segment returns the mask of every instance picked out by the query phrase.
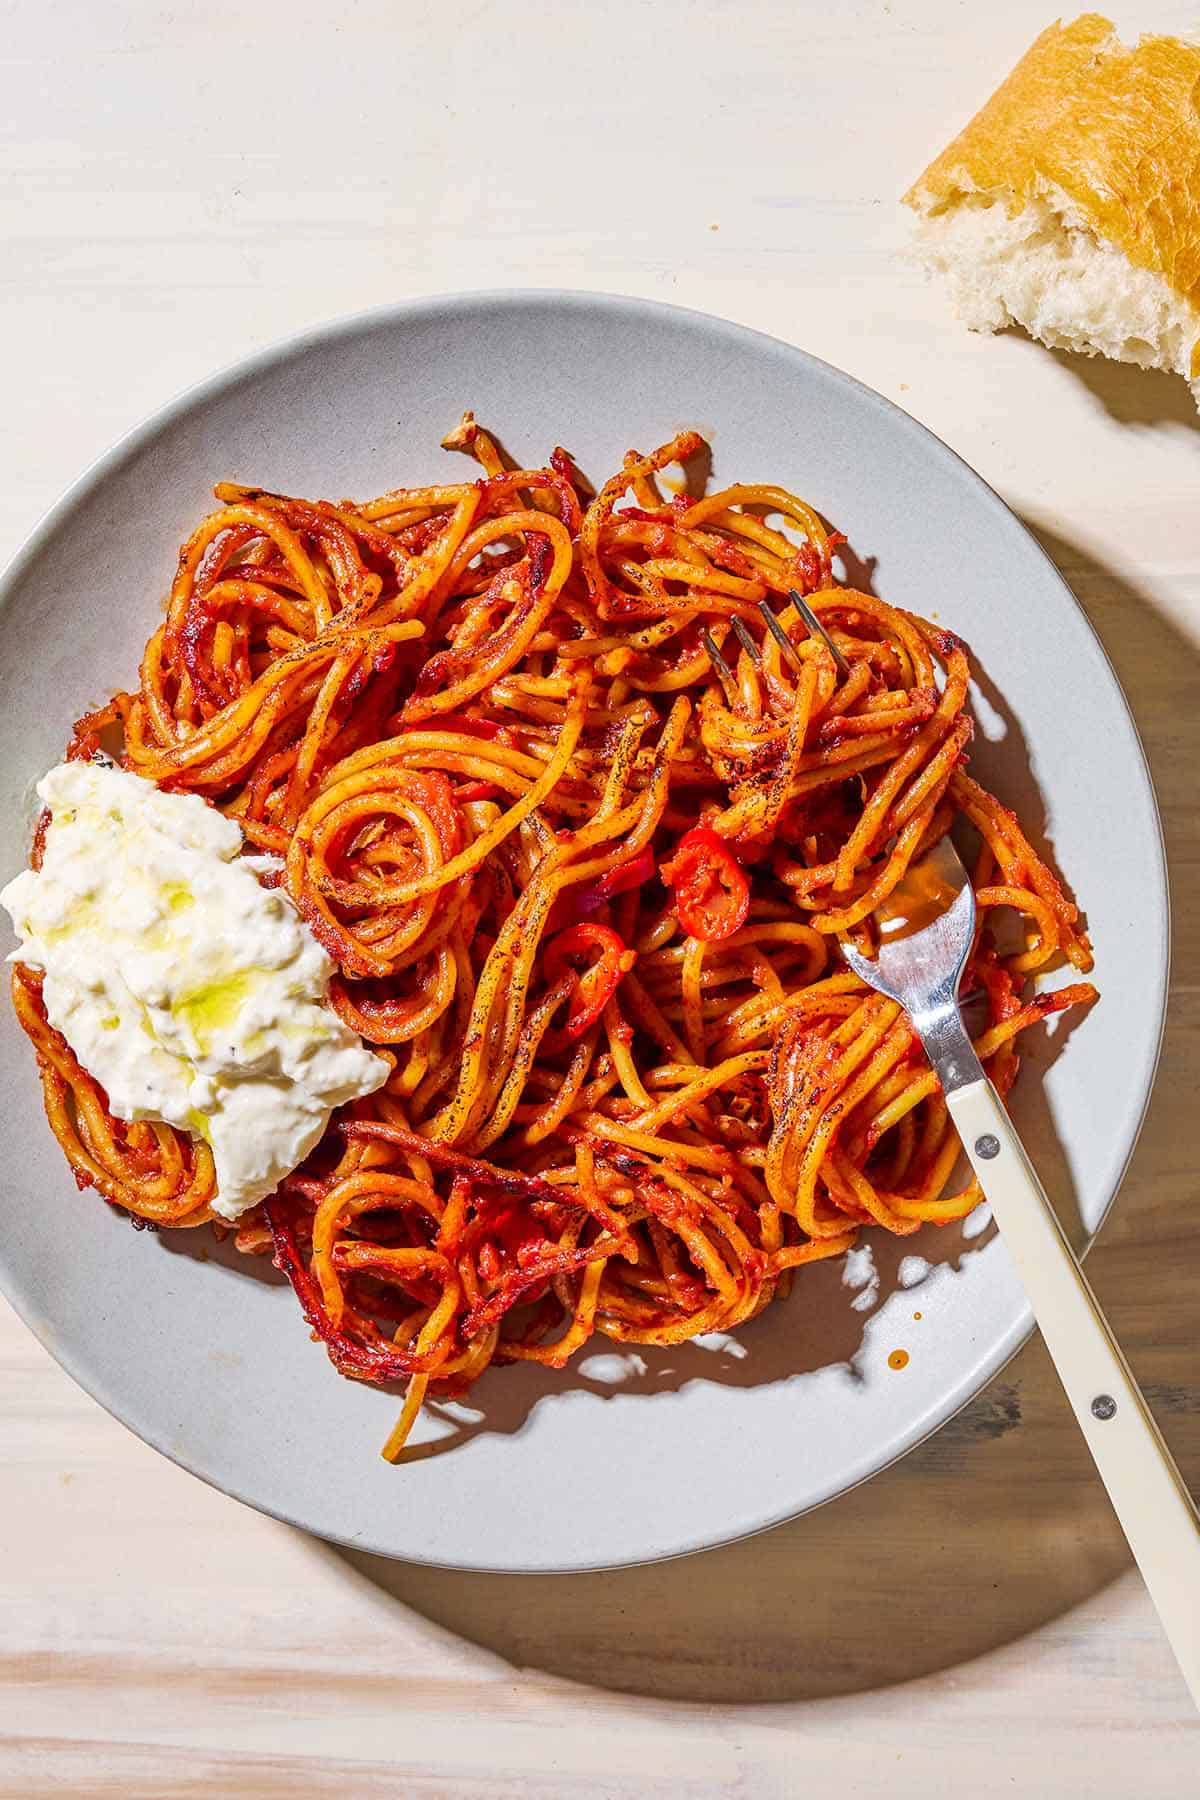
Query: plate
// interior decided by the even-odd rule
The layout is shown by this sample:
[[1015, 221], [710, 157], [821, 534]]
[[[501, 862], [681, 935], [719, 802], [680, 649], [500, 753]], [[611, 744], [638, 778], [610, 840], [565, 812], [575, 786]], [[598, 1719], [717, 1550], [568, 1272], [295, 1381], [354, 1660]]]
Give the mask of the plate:
[[[14, 874], [26, 856], [34, 780], [59, 758], [72, 717], [132, 678], [184, 537], [223, 477], [306, 495], [372, 495], [392, 485], [462, 477], [437, 442], [468, 406], [523, 460], [540, 461], [561, 441], [592, 476], [609, 474], [629, 446], [651, 447], [686, 425], [711, 437], [716, 482], [776, 480], [811, 500], [848, 538], [851, 569], [890, 601], [940, 619], [968, 639], [978, 670], [976, 767], [1048, 849], [1086, 907], [1103, 999], [1081, 1020], [1030, 1044], [1014, 1115], [1064, 1216], [1085, 1237], [1101, 1223], [1133, 1146], [1152, 1081], [1167, 988], [1168, 918], [1161, 836], [1150, 780], [1128, 708], [1096, 638], [1051, 563], [997, 496], [935, 437], [873, 392], [798, 350], [716, 319], [640, 301], [575, 293], [517, 292], [420, 301], [334, 325], [258, 356], [187, 394], [122, 441], [53, 510], [5, 578], [0, 616], [0, 875]], [[237, 1498], [322, 1536], [392, 1556], [486, 1571], [583, 1570], [657, 1559], [749, 1534], [838, 1495], [904, 1453], [979, 1391], [1032, 1327], [1020, 1285], [985, 1215], [800, 1271], [791, 1297], [732, 1338], [634, 1354], [597, 1342], [562, 1376], [528, 1367], [490, 1371], [465, 1403], [421, 1422], [422, 1454], [396, 1469], [378, 1457], [396, 1401], [336, 1376], [277, 1277], [193, 1233], [146, 1233], [74, 1185], [43, 1119], [29, 1048], [6, 1010], [0, 1025], [0, 1167], [5, 1171], [0, 1280], [24, 1319], [81, 1385], [150, 1444]]]

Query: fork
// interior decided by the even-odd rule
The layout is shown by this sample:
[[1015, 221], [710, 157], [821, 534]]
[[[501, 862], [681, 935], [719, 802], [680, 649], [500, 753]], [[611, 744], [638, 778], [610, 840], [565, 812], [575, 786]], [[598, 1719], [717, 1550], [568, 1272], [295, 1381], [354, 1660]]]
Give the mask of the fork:
[[843, 940], [841, 952], [852, 973], [905, 1009], [941, 1084], [946, 1105], [1023, 1284], [1059, 1377], [1162, 1622], [1194, 1701], [1200, 1708], [1200, 1516], [1016, 1132], [970, 1041], [959, 1008], [958, 987], [975, 933], [975, 899], [967, 873], [949, 839], [945, 839], [911, 868], [875, 916], [880, 940], [876, 956], [868, 957]]
[[[818, 638], [830, 654], [839, 675], [844, 679], [849, 673], [849, 663], [802, 594], [793, 588], [788, 594], [794, 608], [811, 636]], [[758, 607], [764, 624], [795, 673], [803, 672], [803, 663], [787, 632], [767, 601], [763, 600]], [[735, 702], [737, 693], [736, 677], [708, 629], [702, 629], [699, 635], [705, 651], [730, 702]], [[734, 614], [729, 621], [734, 634], [756, 668], [763, 668], [761, 650], [740, 617]]]
[[[975, 931], [975, 899], [968, 875], [949, 838], [943, 837], [905, 876], [874, 916], [880, 940], [875, 957], [864, 956], [842, 937], [841, 952], [852, 973], [905, 1009], [941, 1084], [947, 1107], [1024, 1287], [1054, 1365], [1162, 1623], [1194, 1702], [1200, 1709], [1200, 1516], [997, 1092], [983, 1070], [962, 1020], [957, 992]], [[810, 634], [823, 642], [843, 678], [848, 671], [845, 659], [799, 591], [789, 596]], [[704, 647], [731, 705], [737, 700], [737, 679], [709, 631], [700, 632]], [[758, 607], [766, 627], [795, 671], [803, 667], [798, 651], [765, 600]], [[734, 634], [757, 670], [763, 668], [761, 650], [740, 618], [730, 620]]]

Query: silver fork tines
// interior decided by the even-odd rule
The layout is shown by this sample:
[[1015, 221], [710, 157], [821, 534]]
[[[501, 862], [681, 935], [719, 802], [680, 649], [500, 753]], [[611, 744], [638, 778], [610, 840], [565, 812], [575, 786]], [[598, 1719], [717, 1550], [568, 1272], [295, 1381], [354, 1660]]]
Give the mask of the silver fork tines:
[[741, 618], [735, 615], [731, 620], [732, 629], [754, 666], [759, 669], [762, 665], [762, 659], [759, 647]]
[[727, 700], [732, 707], [736, 704], [738, 697], [738, 689], [735, 676], [715, 640], [707, 629], [701, 629], [700, 634], [701, 643], [720, 681]]
[[845, 679], [850, 673], [849, 664], [824, 628], [816, 614], [798, 590], [792, 589], [789, 593], [789, 597], [812, 634], [818, 636], [830, 651], [839, 674]]
[[[790, 590], [790, 597], [809, 630], [826, 645], [842, 678], [849, 675], [849, 664], [827, 633], [813, 610], [796, 590]], [[787, 633], [766, 600], [759, 602], [759, 609], [765, 625], [778, 644], [785, 658], [795, 673], [802, 673], [804, 664]], [[709, 631], [703, 628], [700, 633], [701, 641], [731, 705], [737, 696], [737, 684], [733, 671]], [[761, 669], [763, 660], [760, 647], [740, 617], [735, 615], [729, 620], [733, 632], [756, 669]]]
[[789, 664], [796, 673], [803, 673], [803, 663], [790, 639], [766, 600], [759, 603], [759, 609], [768, 630], [775, 639]]

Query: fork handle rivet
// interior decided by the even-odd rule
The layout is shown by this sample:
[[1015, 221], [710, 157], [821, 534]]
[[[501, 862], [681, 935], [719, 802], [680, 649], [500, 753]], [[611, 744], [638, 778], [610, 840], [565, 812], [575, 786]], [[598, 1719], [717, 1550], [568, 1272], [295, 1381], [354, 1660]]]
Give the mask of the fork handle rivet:
[[1116, 1415], [1117, 1405], [1112, 1395], [1102, 1394], [1095, 1397], [1091, 1403], [1091, 1411], [1096, 1418], [1101, 1421], [1108, 1421]]
[[999, 1154], [1000, 1144], [996, 1136], [989, 1134], [983, 1134], [975, 1140], [974, 1151], [980, 1157], [986, 1160], [991, 1160]]

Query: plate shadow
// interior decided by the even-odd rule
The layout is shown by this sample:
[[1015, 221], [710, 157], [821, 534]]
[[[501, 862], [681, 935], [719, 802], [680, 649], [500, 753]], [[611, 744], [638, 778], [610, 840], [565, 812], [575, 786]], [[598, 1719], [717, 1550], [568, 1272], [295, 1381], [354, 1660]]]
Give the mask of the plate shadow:
[[1191, 432], [1200, 431], [1200, 414], [1187, 386], [1178, 375], [1056, 349], [1047, 350], [1039, 345], [1042, 354], [1047, 354], [1084, 387], [1114, 421], [1126, 427], [1141, 428], [1172, 426]]

